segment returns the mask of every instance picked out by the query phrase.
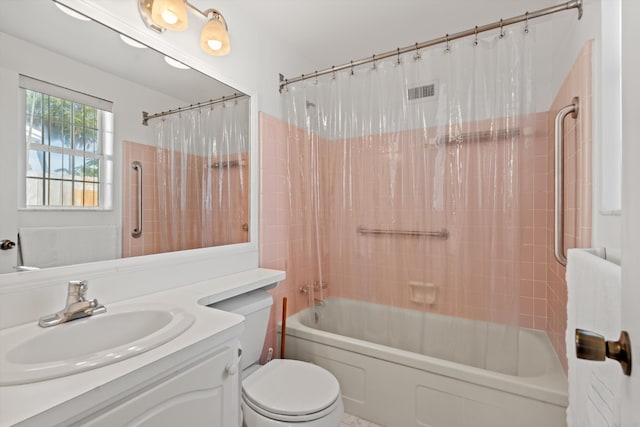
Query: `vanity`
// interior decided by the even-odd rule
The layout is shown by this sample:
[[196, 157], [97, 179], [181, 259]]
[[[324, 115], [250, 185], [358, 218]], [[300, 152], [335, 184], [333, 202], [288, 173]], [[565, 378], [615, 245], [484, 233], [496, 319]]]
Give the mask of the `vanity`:
[[[56, 328], [70, 328], [77, 325], [90, 333], [78, 335], [74, 344], [78, 351], [66, 348], [66, 359], [74, 361], [65, 372], [56, 374], [50, 379], [0, 386], [0, 426], [59, 426], [66, 425], [101, 426], [129, 425], [152, 426], [200, 425], [228, 427], [240, 425], [240, 380], [238, 370], [240, 351], [236, 338], [243, 330], [243, 316], [214, 309], [206, 306], [255, 289], [275, 287], [284, 277], [284, 272], [259, 268], [136, 297], [107, 305], [107, 312], [49, 328], [41, 328], [34, 323], [0, 330], [3, 358], [11, 351], [12, 341], [7, 337], [21, 328], [19, 335], [56, 333]], [[150, 310], [161, 312], [165, 310], [187, 318], [187, 327], [176, 336], [154, 348], [96, 368], [83, 368], [82, 362], [96, 362], [95, 355], [82, 355], [83, 345], [92, 346], [96, 341], [117, 342], [117, 338], [107, 337], [103, 328], [98, 336], [91, 336], [91, 322], [101, 322], [100, 316], [118, 316], [123, 313], [138, 313]], [[61, 364], [53, 360], [46, 364], [47, 352], [57, 352], [58, 347], [33, 356], [40, 358], [38, 367]], [[10, 377], [0, 370], [0, 382], [22, 382], [20, 375]], [[119, 327], [109, 333], [115, 336], [128, 332]], [[52, 355], [52, 360], [62, 357]]]

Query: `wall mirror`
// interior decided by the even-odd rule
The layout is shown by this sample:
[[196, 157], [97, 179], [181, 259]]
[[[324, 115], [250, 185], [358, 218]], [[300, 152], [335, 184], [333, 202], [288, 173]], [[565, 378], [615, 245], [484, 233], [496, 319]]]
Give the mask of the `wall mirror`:
[[[135, 256], [246, 243], [256, 233], [249, 228], [257, 222], [250, 185], [251, 141], [250, 96], [192, 68], [175, 68], [162, 53], [141, 45], [94, 21], [79, 20], [62, 12], [53, 1], [16, 1], [4, 3], [0, 20], [0, 89], [4, 92], [0, 104], [1, 193], [0, 218], [0, 238], [18, 245], [0, 252], [0, 273], [61, 266]], [[105, 103], [114, 120], [96, 132], [91, 101], [83, 102], [82, 95]], [[151, 115], [171, 110], [171, 114], [155, 118], [143, 125], [143, 110]], [[100, 169], [95, 173], [96, 146], [101, 146]]]

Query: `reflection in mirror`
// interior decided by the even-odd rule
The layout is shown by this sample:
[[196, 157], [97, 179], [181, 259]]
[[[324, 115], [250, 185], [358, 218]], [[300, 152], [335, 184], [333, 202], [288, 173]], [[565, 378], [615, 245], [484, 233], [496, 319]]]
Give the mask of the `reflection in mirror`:
[[[3, 202], [0, 206], [0, 238], [15, 241], [18, 245], [0, 255], [0, 272], [74, 264], [114, 258], [229, 244], [248, 241], [249, 207], [249, 143], [250, 101], [248, 96], [197, 71], [169, 66], [165, 56], [90, 20], [82, 21], [61, 13], [52, 1], [29, 1], [5, 2], [0, 19], [0, 87], [2, 91], [0, 123], [3, 131], [0, 137]], [[76, 97], [104, 102], [113, 118], [113, 124], [94, 119], [93, 104], [77, 101]], [[61, 106], [60, 112], [50, 116], [29, 114], [29, 107], [42, 106], [46, 95], [48, 109], [52, 99]], [[142, 111], [149, 112], [148, 126], [142, 123]], [[45, 89], [31, 87], [32, 82], [43, 82]], [[47, 158], [62, 159], [56, 167]], [[42, 202], [55, 193], [57, 199], [47, 203]], [[131, 233], [136, 227], [142, 230], [136, 237]], [[27, 176], [36, 183], [27, 185]], [[138, 161], [138, 170], [131, 166]], [[49, 189], [58, 186], [58, 193]]]

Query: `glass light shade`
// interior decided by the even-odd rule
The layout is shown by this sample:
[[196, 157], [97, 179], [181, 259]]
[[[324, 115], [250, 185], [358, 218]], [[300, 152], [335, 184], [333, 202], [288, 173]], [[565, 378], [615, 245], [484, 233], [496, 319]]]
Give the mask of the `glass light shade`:
[[202, 50], [207, 53], [212, 55], [219, 56], [227, 55], [230, 51], [230, 45], [229, 36], [224, 24], [220, 20], [213, 16], [204, 26], [201, 33], [200, 45]]
[[184, 0], [154, 0], [152, 7], [152, 14], [151, 18], [154, 23], [159, 26], [174, 31], [183, 31], [187, 29], [188, 23], [188, 17], [186, 5]]

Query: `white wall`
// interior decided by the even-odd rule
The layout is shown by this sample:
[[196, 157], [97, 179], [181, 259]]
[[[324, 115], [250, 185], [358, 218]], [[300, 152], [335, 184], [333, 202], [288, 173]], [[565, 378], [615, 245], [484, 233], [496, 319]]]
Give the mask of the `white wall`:
[[616, 43], [620, 40], [615, 37], [620, 31], [614, 10], [619, 7], [619, 0], [584, 0], [584, 13], [582, 19], [578, 20], [575, 13], [561, 13], [553, 15], [552, 37], [554, 41], [553, 45], [551, 90], [553, 94], [557, 93], [584, 43], [593, 39], [593, 83], [592, 92], [593, 142], [592, 151], [593, 207], [592, 211], [593, 233], [592, 244], [596, 247], [605, 247], [614, 257], [619, 257], [621, 234], [620, 203], [620, 151], [619, 68], [615, 65], [619, 58], [616, 54]]

